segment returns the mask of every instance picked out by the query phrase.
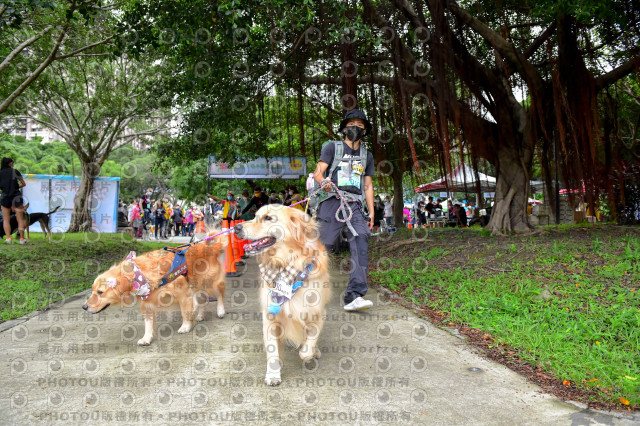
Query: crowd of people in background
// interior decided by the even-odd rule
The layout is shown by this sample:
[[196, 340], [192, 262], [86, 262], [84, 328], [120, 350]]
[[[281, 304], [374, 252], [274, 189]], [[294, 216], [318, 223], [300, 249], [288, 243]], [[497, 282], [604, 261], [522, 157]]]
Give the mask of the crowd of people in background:
[[242, 190], [241, 195], [237, 198], [231, 190], [227, 191], [226, 199], [220, 198], [209, 194], [207, 203], [201, 207], [193, 203], [171, 203], [167, 194], [153, 200], [154, 189], [148, 188], [140, 198], [131, 200], [129, 204], [119, 201], [118, 216], [118, 226], [125, 227], [132, 227], [135, 238], [142, 239], [145, 230], [151, 232], [155, 239], [167, 239], [172, 236], [192, 236], [197, 230], [199, 223], [204, 221], [206, 216], [213, 218], [229, 217], [235, 219], [249, 220], [253, 219], [257, 210], [264, 205], [271, 204], [279, 204], [293, 207], [304, 211], [306, 207], [301, 194], [295, 185], [289, 185], [284, 189], [279, 191], [273, 190], [268, 191], [256, 186], [251, 193], [246, 189]]
[[[402, 219], [403, 225], [425, 226], [428, 222], [427, 218], [446, 217], [446, 225], [451, 226], [466, 227], [470, 225], [470, 219], [477, 215], [478, 210], [475, 208], [475, 204], [470, 202], [454, 202], [446, 199], [446, 206], [443, 199], [434, 199], [431, 195], [427, 198], [420, 196], [412, 208], [403, 204]], [[376, 195], [374, 199], [374, 228], [391, 228], [395, 226], [393, 207], [393, 197], [390, 193], [389, 194]]]
[[233, 191], [229, 190], [225, 199], [209, 194], [209, 204], [212, 215], [222, 212], [222, 217], [226, 217], [243, 220], [252, 220], [255, 216], [256, 211], [264, 205], [275, 204], [279, 204], [292, 207], [304, 211], [305, 207], [302, 196], [295, 185], [289, 185], [284, 189], [279, 191], [273, 190], [269, 190], [259, 187], [254, 187], [251, 195], [248, 189], [243, 189], [239, 198], [234, 195]]
[[[152, 201], [153, 189], [148, 188], [140, 198], [132, 200], [128, 206], [120, 201], [119, 215], [122, 226], [129, 226], [133, 228], [134, 234], [137, 238], [142, 238], [144, 229], [151, 230], [155, 239], [166, 239], [172, 236], [193, 236], [199, 222], [204, 221], [206, 216], [220, 220], [226, 218], [252, 220], [257, 210], [264, 205], [279, 204], [296, 208], [305, 212], [306, 205], [303, 196], [295, 185], [288, 185], [283, 190], [277, 191], [273, 189], [269, 190], [255, 186], [251, 192], [247, 189], [243, 189], [238, 197], [229, 189], [224, 199], [208, 194], [207, 204], [201, 208], [192, 203], [183, 205], [170, 203], [167, 195]], [[467, 227], [478, 211], [472, 202], [454, 202], [453, 201], [430, 197], [420, 197], [411, 210], [407, 206], [403, 207], [403, 225], [425, 226], [428, 218], [446, 217], [448, 226]], [[374, 229], [395, 227], [393, 209], [393, 196], [389, 194], [377, 194], [374, 199]], [[313, 189], [313, 184], [309, 184], [307, 190]]]
[[142, 239], [145, 230], [150, 231], [156, 239], [167, 239], [172, 236], [192, 236], [198, 226], [198, 223], [204, 221], [205, 215], [201, 208], [192, 203], [181, 205], [177, 203], [172, 204], [166, 195], [152, 202], [153, 189], [149, 187], [139, 199], [134, 199], [126, 206], [122, 200], [119, 201], [119, 211], [118, 218], [119, 226], [130, 226], [133, 230], [133, 234], [137, 239]]

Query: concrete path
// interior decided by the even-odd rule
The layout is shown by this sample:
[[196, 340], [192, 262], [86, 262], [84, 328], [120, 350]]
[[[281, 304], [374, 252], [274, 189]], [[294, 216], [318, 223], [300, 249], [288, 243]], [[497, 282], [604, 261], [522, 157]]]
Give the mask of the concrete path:
[[617, 417], [587, 411], [557, 400], [509, 369], [481, 358], [460, 339], [412, 315], [411, 311], [388, 301], [373, 290], [367, 296], [375, 302], [374, 309], [360, 313], [344, 313], [340, 301], [347, 277], [336, 274], [334, 291], [320, 345], [323, 355], [318, 362], [302, 363], [294, 349], [284, 349], [283, 385], [273, 388], [264, 385], [265, 361], [257, 299], [257, 267], [251, 259], [243, 277], [227, 281], [226, 318], [213, 317], [214, 307], [210, 305], [208, 317], [191, 334], [176, 334], [181, 323], [178, 310], [159, 315], [159, 338], [149, 347], [137, 347], [136, 342], [143, 333], [143, 322], [137, 306], [128, 309], [112, 308], [93, 316], [81, 310], [84, 294], [52, 310], [6, 325], [0, 335], [0, 424], [164, 424], [208, 424], [253, 422], [259, 424], [363, 424], [378, 423], [427, 424], [638, 424], [640, 417]]

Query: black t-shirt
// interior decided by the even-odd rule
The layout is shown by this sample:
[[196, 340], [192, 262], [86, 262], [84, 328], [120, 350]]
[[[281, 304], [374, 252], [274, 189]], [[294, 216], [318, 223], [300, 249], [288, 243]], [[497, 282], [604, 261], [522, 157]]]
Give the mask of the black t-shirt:
[[[374, 176], [374, 162], [372, 153], [368, 151], [366, 165], [362, 165], [360, 159], [360, 147], [355, 151], [348, 146], [346, 142], [343, 142], [343, 158], [354, 158], [351, 162], [351, 174], [347, 176], [348, 168], [348, 161], [341, 161], [331, 177], [332, 182], [337, 185], [339, 189], [347, 191], [358, 195], [362, 194], [361, 182], [360, 178], [364, 172], [364, 176]], [[322, 150], [319, 161], [324, 162], [328, 164], [328, 169], [331, 167], [335, 153], [335, 143], [329, 143]]]
[[142, 206], [143, 210], [147, 210], [146, 209], [150, 210], [151, 208], [151, 203], [149, 198], [145, 192], [140, 198], [142, 199]]
[[424, 201], [419, 201], [417, 205], [418, 210], [417, 211], [418, 215], [422, 216], [426, 213], [424, 211], [425, 205]]
[[258, 209], [264, 205], [268, 204], [269, 197], [266, 194], [262, 193], [259, 197], [256, 197], [255, 195], [251, 198], [249, 202], [242, 211], [241, 214], [243, 214], [247, 212], [252, 206], [256, 206], [256, 209]]
[[426, 207], [426, 211], [430, 214], [435, 214], [435, 209], [434, 204], [430, 202], [431, 203], [427, 203]]
[[458, 211], [459, 219], [459, 223], [462, 225], [467, 225], [467, 217], [464, 208], [462, 208]]
[[0, 189], [2, 192], [2, 197], [14, 197], [22, 194], [19, 186], [20, 183], [18, 179], [23, 178], [20, 172], [14, 168], [8, 167], [0, 171]]

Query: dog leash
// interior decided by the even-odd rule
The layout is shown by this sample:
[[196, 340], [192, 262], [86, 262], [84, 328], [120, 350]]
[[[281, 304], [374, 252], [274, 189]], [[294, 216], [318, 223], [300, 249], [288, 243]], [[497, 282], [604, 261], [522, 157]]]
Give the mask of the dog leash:
[[[342, 191], [330, 180], [331, 187], [337, 192], [337, 197], [341, 203], [339, 209], [336, 211], [335, 216], [336, 220], [342, 223], [349, 222], [353, 215], [353, 210], [344, 197]], [[207, 237], [202, 240], [187, 244], [182, 245], [174, 248], [168, 247], [163, 248], [168, 251], [176, 250], [185, 247], [189, 247], [194, 244], [205, 242], [222, 235], [233, 232], [233, 228], [231, 227], [214, 235]], [[308, 197], [286, 207], [293, 207], [302, 203], [307, 202], [314, 196], [318, 196], [318, 193], [323, 189], [320, 187], [311, 192]], [[338, 217], [341, 212], [344, 219]]]
[[[329, 181], [330, 185], [335, 191], [340, 202], [340, 206], [335, 215], [336, 220], [342, 223], [350, 222], [353, 216], [353, 211], [351, 207], [346, 200], [343, 195], [343, 191], [338, 188], [334, 182]], [[289, 208], [302, 203], [310, 201], [311, 198], [318, 195], [322, 190], [322, 186], [312, 191], [307, 198], [303, 199], [303, 200], [290, 205]], [[343, 219], [339, 218], [339, 213], [342, 213]]]

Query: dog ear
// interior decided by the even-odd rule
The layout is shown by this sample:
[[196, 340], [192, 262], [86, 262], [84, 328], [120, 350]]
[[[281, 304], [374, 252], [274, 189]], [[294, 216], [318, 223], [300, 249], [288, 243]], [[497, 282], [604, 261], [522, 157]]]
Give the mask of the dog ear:
[[304, 238], [303, 225], [301, 220], [299, 216], [294, 214], [290, 216], [290, 233], [294, 241], [301, 244], [304, 244]]
[[290, 216], [291, 221], [290, 224], [290, 230], [293, 240], [299, 247], [302, 251], [307, 244], [308, 240], [308, 231], [309, 225], [308, 220], [312, 219], [306, 215], [295, 214]]

